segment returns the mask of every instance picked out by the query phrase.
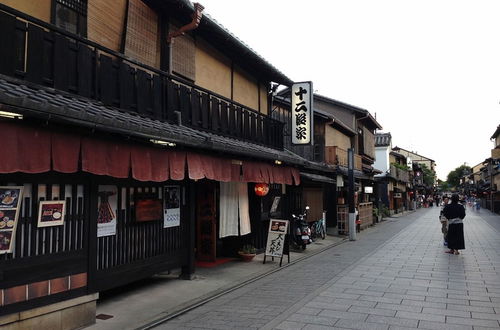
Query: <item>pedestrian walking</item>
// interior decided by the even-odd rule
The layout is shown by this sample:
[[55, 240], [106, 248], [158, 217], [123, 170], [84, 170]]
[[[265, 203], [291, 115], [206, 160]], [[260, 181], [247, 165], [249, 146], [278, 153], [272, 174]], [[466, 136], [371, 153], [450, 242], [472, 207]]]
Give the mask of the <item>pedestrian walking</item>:
[[449, 251], [445, 251], [448, 253], [458, 255], [460, 250], [465, 249], [464, 235], [463, 228], [463, 220], [465, 217], [465, 210], [463, 205], [459, 204], [460, 197], [456, 194], [453, 194], [451, 198], [451, 203], [444, 206], [443, 213], [444, 217], [448, 220], [448, 227], [447, 240]]
[[448, 225], [448, 221], [446, 217], [444, 216], [443, 211], [446, 205], [448, 205], [449, 201], [449, 198], [445, 196], [443, 200], [443, 204], [442, 204], [439, 218], [441, 225], [441, 231], [443, 235], [443, 245], [446, 246], [448, 245], [447, 241]]

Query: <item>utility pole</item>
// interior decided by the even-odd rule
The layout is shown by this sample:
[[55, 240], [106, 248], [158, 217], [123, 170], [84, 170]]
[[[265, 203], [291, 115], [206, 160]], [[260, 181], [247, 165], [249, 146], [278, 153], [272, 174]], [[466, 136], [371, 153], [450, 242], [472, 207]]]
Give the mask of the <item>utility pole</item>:
[[348, 152], [348, 175], [349, 187], [348, 191], [349, 195], [348, 197], [349, 211], [349, 238], [352, 242], [356, 240], [356, 228], [355, 219], [354, 190], [355, 186], [354, 177], [354, 149], [349, 147]]

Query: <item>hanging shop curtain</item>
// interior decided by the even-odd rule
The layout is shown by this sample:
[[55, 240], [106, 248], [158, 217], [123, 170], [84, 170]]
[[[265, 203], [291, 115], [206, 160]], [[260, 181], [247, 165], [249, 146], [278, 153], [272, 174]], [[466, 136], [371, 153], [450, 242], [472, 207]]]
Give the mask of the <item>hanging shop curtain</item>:
[[231, 236], [245, 235], [251, 233], [251, 228], [249, 212], [248, 189], [248, 184], [243, 182], [220, 182], [220, 213], [219, 238]]
[[220, 201], [219, 205], [220, 209], [219, 237], [220, 238], [231, 236], [238, 236], [239, 232], [238, 209], [239, 209], [238, 194], [238, 183], [234, 182], [220, 182]]
[[159, 149], [149, 148], [142, 146], [132, 146], [131, 153], [132, 177], [139, 181], [149, 181], [158, 182], [167, 181], [169, 178], [169, 153]]
[[72, 135], [52, 132], [51, 139], [51, 146], [52, 166], [54, 171], [65, 173], [76, 173], [79, 169], [79, 161], [81, 149], [81, 137], [77, 135]]
[[238, 182], [238, 197], [239, 215], [240, 235], [245, 235], [251, 233], [251, 228], [249, 212], [248, 189], [248, 183]]
[[116, 143], [108, 141], [99, 140], [92, 138], [82, 138], [82, 170], [88, 172], [99, 175], [105, 175], [120, 178], [129, 178], [130, 162], [130, 148], [128, 145]]
[[250, 161], [237, 162], [233, 163], [232, 159], [176, 150], [169, 150], [137, 144], [128, 144], [96, 137], [83, 137], [77, 134], [73, 134], [51, 131], [37, 127], [19, 125], [12, 122], [0, 122], [0, 138], [3, 142], [2, 151], [4, 157], [0, 163], [0, 173], [12, 173], [16, 172], [33, 173], [43, 173], [51, 170], [63, 173], [74, 173], [81, 170], [98, 175], [105, 175], [117, 178], [127, 178], [131, 176], [136, 180], [143, 181], [163, 182], [169, 180], [183, 180], [186, 176], [186, 165], [188, 177], [193, 180], [206, 179], [223, 182], [259, 182], [295, 185], [300, 185], [300, 175], [298, 169], [284, 166], [275, 166], [267, 163]]
[[4, 122], [0, 122], [0, 140], [2, 144], [2, 159], [0, 162], [0, 173], [11, 173], [15, 172], [34, 173], [48, 172], [51, 167], [50, 142], [50, 132], [37, 128], [14, 126]]

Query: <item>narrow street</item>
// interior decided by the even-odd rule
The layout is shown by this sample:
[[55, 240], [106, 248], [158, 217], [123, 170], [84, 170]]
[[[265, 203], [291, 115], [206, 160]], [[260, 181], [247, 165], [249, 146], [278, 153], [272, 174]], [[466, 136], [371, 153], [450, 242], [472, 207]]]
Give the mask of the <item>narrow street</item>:
[[155, 329], [333, 329], [466, 329], [470, 330], [500, 328], [500, 278], [498, 270], [500, 263], [499, 217], [485, 211], [476, 212], [468, 209], [465, 224], [466, 250], [459, 256], [445, 254], [438, 219], [439, 209], [435, 207], [418, 211], [400, 218], [391, 218], [386, 222], [360, 233], [356, 242], [346, 242], [223, 296], [165, 323], [158, 325]]

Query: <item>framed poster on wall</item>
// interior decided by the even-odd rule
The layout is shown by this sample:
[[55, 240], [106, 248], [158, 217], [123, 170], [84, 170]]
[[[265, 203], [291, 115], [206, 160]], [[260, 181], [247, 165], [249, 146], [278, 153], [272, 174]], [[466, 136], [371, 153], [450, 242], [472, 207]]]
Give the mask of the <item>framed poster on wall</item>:
[[57, 200], [50, 201], [39, 201], [38, 227], [45, 227], [62, 225], [64, 224], [65, 210], [65, 201]]
[[173, 227], [180, 226], [180, 197], [181, 195], [180, 186], [164, 186], [164, 206], [163, 211], [164, 223], [163, 228]]
[[14, 244], [15, 234], [22, 201], [23, 186], [0, 186], [0, 254], [9, 253], [13, 252]]
[[97, 237], [111, 236], [116, 234], [117, 214], [117, 187], [113, 185], [98, 185], [98, 198], [97, 231]]

